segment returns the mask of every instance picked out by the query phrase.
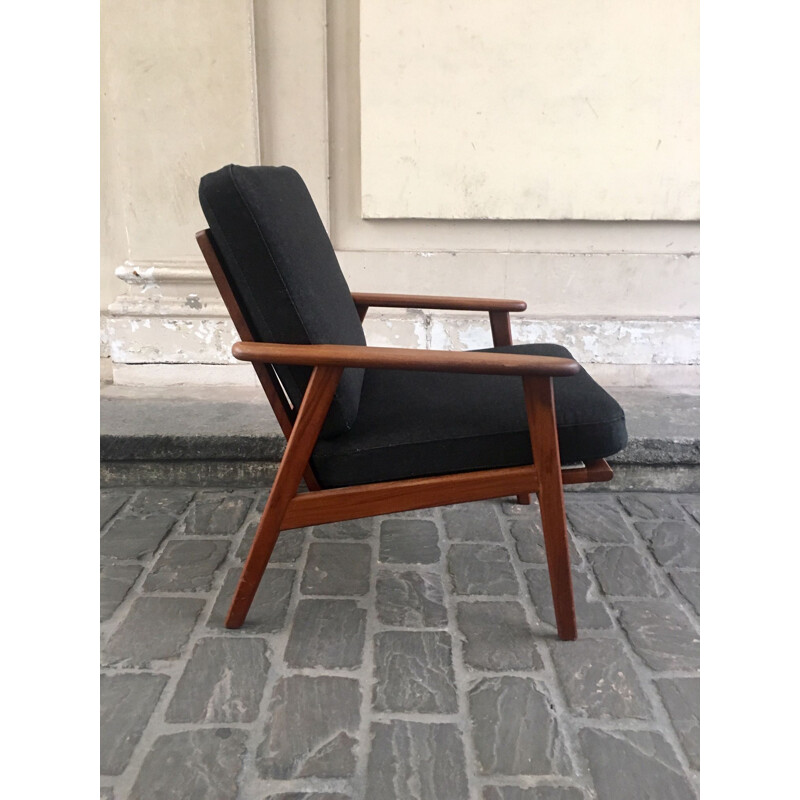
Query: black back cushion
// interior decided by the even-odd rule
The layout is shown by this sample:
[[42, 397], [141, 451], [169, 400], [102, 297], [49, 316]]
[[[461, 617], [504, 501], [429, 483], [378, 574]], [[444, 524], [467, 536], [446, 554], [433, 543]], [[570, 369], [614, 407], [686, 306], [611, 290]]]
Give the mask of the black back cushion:
[[[366, 345], [363, 330], [349, 289], [342, 273], [329, 238], [305, 184], [297, 172], [289, 167], [246, 167], [229, 165], [203, 177], [200, 182], [199, 199], [210, 228], [212, 239], [229, 282], [252, 333], [257, 341], [296, 344], [333, 344]], [[344, 371], [322, 431], [322, 437], [336, 436], [350, 429], [357, 416], [364, 370], [348, 368]], [[307, 367], [276, 366], [276, 371], [293, 405], [298, 408], [312, 371]]]

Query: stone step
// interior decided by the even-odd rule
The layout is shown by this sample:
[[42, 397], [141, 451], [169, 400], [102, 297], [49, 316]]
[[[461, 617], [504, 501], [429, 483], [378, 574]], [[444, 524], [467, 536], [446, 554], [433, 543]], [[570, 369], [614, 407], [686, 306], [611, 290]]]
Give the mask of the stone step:
[[[136, 387], [107, 385], [101, 388], [101, 479], [104, 485], [144, 484], [244, 486], [270, 483], [286, 442], [260, 388], [208, 386]], [[616, 473], [613, 481], [595, 488], [625, 490], [697, 491], [699, 487], [699, 397], [697, 393], [635, 388], [617, 388], [611, 391], [625, 410], [630, 441], [625, 450], [610, 459]]]

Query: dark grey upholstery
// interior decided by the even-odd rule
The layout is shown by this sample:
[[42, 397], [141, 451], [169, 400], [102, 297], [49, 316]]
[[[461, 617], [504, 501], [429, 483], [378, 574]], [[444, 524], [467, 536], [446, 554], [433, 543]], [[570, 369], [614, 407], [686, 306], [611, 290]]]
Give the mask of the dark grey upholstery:
[[[288, 167], [245, 167], [230, 165], [201, 178], [199, 194], [200, 203], [210, 227], [211, 237], [240, 308], [256, 340], [290, 344], [332, 344], [365, 345], [363, 330], [352, 298], [326, 231], [304, 182], [295, 170]], [[363, 376], [362, 369], [346, 369], [343, 374], [322, 432], [323, 437], [334, 436], [350, 429], [357, 416]], [[276, 371], [293, 405], [299, 406], [311, 372], [310, 367], [278, 366]]]
[[[532, 457], [521, 377], [446, 373], [346, 369], [310, 462], [322, 488], [531, 464]], [[200, 199], [217, 252], [239, 306], [256, 340], [300, 344], [366, 344], [355, 306], [326, 232], [302, 179], [289, 167], [242, 167], [230, 165], [201, 179]], [[562, 463], [602, 458], [620, 451], [627, 441], [624, 413], [616, 401], [583, 370], [575, 376], [553, 379]], [[299, 406], [311, 368], [276, 366], [276, 371], [294, 406]], [[565, 348], [552, 344], [529, 344], [492, 349], [538, 355], [571, 356]]]
[[[311, 463], [321, 484], [331, 488], [356, 484], [531, 464], [532, 457], [521, 377], [367, 369], [365, 374], [358, 417], [351, 431], [331, 440], [318, 442]], [[619, 451], [628, 443], [624, 414], [617, 402], [583, 370], [575, 376], [553, 379], [561, 461], [567, 463], [606, 457]], [[488, 349], [488, 352], [514, 352], [522, 354], [571, 357], [566, 348], [552, 344], [530, 344]]]

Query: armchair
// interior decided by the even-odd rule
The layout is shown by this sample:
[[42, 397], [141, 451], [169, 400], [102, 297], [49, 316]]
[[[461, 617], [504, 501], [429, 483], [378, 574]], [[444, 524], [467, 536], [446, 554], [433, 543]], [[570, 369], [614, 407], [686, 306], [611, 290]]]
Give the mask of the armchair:
[[[351, 293], [339, 268], [335, 253], [301, 177], [289, 167], [242, 167], [230, 165], [201, 179], [199, 200], [211, 228], [197, 234], [198, 243], [241, 340], [232, 347], [235, 358], [251, 362], [288, 442], [225, 622], [232, 629], [242, 625], [281, 531], [310, 525], [511, 495], [526, 503], [531, 492], [538, 493], [558, 634], [561, 639], [577, 638], [563, 493], [563, 484], [611, 480], [612, 472], [604, 458], [624, 448], [627, 438], [623, 410], [561, 346], [549, 344], [512, 345], [509, 312], [526, 310], [524, 300]], [[367, 346], [361, 325], [369, 309], [376, 306], [488, 311], [494, 346], [484, 351], [451, 352]], [[303, 478], [309, 491], [297, 493]]]

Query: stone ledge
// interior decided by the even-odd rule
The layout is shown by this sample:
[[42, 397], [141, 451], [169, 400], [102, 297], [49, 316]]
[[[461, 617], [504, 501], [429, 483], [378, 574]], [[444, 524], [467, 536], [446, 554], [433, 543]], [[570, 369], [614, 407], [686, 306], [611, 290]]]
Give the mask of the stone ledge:
[[[270, 480], [285, 446], [284, 438], [260, 389], [241, 387], [174, 387], [166, 388], [120, 387], [111, 385], [101, 389], [101, 477], [105, 485], [123, 485], [128, 482], [211, 483], [222, 485], [250, 485]], [[626, 411], [630, 441], [625, 450], [610, 459], [618, 475], [612, 483], [601, 488], [635, 489], [696, 491], [699, 471], [699, 398], [697, 394], [630, 388], [611, 390]]]

